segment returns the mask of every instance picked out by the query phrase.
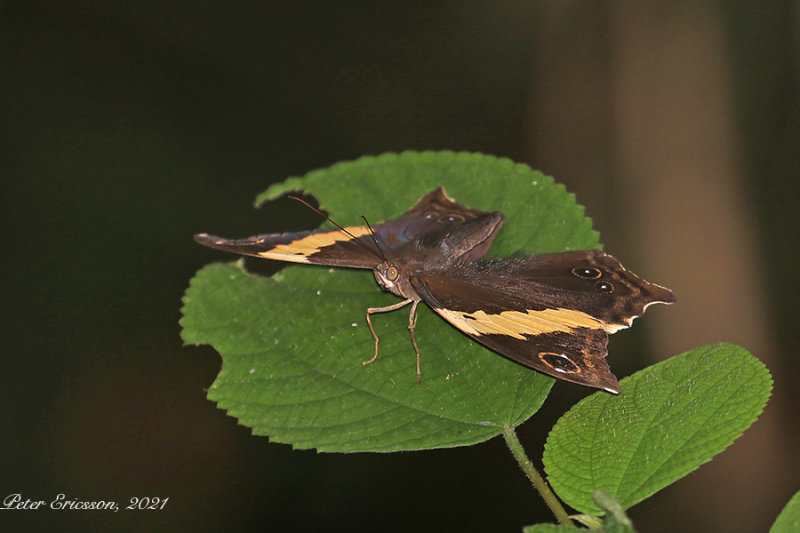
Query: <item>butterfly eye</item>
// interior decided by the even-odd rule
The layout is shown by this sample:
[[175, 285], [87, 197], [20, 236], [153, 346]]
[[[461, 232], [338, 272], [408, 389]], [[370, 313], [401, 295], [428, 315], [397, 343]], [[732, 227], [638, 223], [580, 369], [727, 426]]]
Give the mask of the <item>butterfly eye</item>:
[[457, 214], [451, 214], [444, 217], [443, 218], [444, 222], [450, 223], [457, 222], [462, 222], [466, 219], [462, 216]]
[[428, 213], [424, 215], [424, 218], [430, 220], [437, 218], [437, 215], [433, 213]]
[[385, 278], [390, 281], [394, 281], [398, 279], [399, 275], [399, 274], [398, 270], [394, 267], [388, 267], [385, 271]]
[[595, 283], [595, 288], [599, 291], [605, 294], [610, 294], [614, 292], [614, 287], [611, 283], [603, 281], [599, 281]]
[[597, 279], [602, 276], [602, 272], [598, 269], [594, 268], [582, 267], [576, 267], [571, 270], [572, 274], [579, 278], [586, 279]]

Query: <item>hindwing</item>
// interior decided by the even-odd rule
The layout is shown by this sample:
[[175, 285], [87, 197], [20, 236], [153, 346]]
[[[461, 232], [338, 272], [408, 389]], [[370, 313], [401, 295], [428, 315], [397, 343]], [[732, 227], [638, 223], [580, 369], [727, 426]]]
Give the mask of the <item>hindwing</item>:
[[613, 257], [599, 250], [537, 255], [526, 258], [456, 265], [446, 270], [421, 274], [411, 279], [411, 284], [423, 300], [455, 327], [490, 348], [520, 363], [561, 379], [618, 392], [617, 380], [606, 363], [608, 334], [629, 326], [652, 302], [672, 303], [675, 296], [667, 289], [645, 281], [627, 270]]

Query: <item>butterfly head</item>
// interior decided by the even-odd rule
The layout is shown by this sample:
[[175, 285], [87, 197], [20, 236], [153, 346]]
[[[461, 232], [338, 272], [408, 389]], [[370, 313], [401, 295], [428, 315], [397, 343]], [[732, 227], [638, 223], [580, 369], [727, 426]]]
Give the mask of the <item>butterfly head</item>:
[[396, 292], [396, 284], [400, 278], [400, 273], [397, 267], [388, 262], [383, 262], [374, 269], [376, 279], [380, 286], [384, 289], [392, 292]]

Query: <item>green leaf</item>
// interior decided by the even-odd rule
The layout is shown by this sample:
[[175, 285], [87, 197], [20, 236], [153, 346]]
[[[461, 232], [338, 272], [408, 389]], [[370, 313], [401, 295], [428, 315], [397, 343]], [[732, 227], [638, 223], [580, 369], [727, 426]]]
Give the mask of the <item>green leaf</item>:
[[789, 501], [781, 512], [770, 530], [770, 533], [797, 533], [800, 529], [800, 490]]
[[[182, 336], [186, 343], [213, 345], [223, 357], [222, 370], [208, 392], [209, 398], [259, 435], [300, 448], [315, 448], [321, 451], [394, 451], [459, 446], [484, 441], [502, 432], [503, 425], [518, 426], [540, 408], [554, 380], [508, 360], [471, 341], [423, 305], [419, 306], [416, 333], [421, 353], [422, 386], [416, 386], [415, 354], [407, 330], [407, 311], [377, 315], [373, 321], [381, 342], [378, 361], [364, 367], [360, 363], [372, 356], [374, 343], [365, 321], [365, 309], [399, 302], [394, 295], [379, 292], [372, 272], [302, 265], [288, 267], [268, 279], [251, 275], [239, 264], [211, 264], [197, 273], [184, 297]], [[490, 251], [492, 256], [597, 247], [597, 234], [570, 193], [547, 176], [508, 160], [477, 154], [442, 152], [406, 152], [343, 162], [273, 186], [257, 198], [259, 204], [293, 190], [314, 194], [333, 219], [343, 225], [358, 224], [363, 213], [373, 224], [399, 216], [422, 195], [441, 185], [460, 203], [484, 210], [502, 210], [508, 218]]]
[[547, 439], [543, 460], [551, 487], [567, 504], [584, 513], [597, 515], [602, 509], [591, 500], [594, 489], [603, 489], [620, 502], [623, 509], [627, 509], [700, 466], [729, 445], [756, 420], [770, 395], [772, 383], [771, 376], [762, 363], [740, 347], [728, 344], [718, 344], [695, 349], [647, 368], [620, 382], [620, 395], [593, 394], [577, 404], [557, 422]]

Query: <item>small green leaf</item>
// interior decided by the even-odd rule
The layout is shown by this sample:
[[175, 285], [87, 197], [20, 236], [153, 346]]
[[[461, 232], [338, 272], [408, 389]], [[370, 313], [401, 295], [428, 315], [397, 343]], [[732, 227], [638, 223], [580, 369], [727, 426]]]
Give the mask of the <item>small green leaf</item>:
[[625, 513], [620, 502], [604, 491], [599, 489], [594, 491], [593, 496], [594, 502], [602, 509], [605, 514], [602, 523], [602, 529], [603, 533], [635, 533], [631, 520]]
[[718, 344], [695, 349], [645, 369], [620, 382], [621, 391], [618, 396], [596, 393], [578, 403], [558, 421], [548, 437], [543, 460], [549, 480], [554, 490], [567, 504], [584, 513], [597, 515], [602, 510], [591, 500], [594, 489], [603, 489], [620, 502], [623, 509], [627, 509], [700, 466], [729, 445], [756, 420], [770, 395], [772, 382], [769, 372], [760, 361], [738, 345]]
[[603, 521], [603, 517], [585, 514], [575, 514], [570, 516], [571, 519], [587, 527], [588, 529], [597, 530], [601, 529]]
[[[554, 380], [510, 361], [471, 341], [423, 305], [419, 306], [416, 333], [422, 358], [422, 385], [416, 383], [415, 354], [409, 338], [407, 310], [375, 316], [373, 321], [381, 342], [378, 360], [363, 368], [361, 362], [372, 357], [374, 342], [365, 322], [365, 309], [389, 305], [400, 300], [379, 290], [371, 272], [303, 265], [288, 267], [268, 279], [246, 273], [242, 264], [214, 264], [202, 269], [191, 282], [183, 301], [182, 336], [186, 343], [213, 345], [223, 357], [222, 369], [207, 396], [257, 434], [300, 448], [315, 448], [322, 451], [390, 451], [459, 446], [484, 441], [501, 433], [504, 425], [518, 426], [540, 408]], [[442, 152], [406, 152], [343, 162], [273, 186], [257, 198], [259, 204], [290, 191], [306, 191], [317, 197], [333, 219], [342, 225], [359, 224], [365, 214], [372, 224], [399, 216], [421, 196], [441, 185], [459, 202], [478, 209], [503, 211], [508, 219], [492, 246], [489, 256], [598, 247], [596, 233], [571, 194], [548, 177], [508, 160], [477, 154]]]
[[796, 533], [800, 531], [800, 490], [792, 497], [778, 516], [769, 533]]
[[535, 524], [523, 528], [523, 533], [573, 533], [580, 530], [574, 527], [564, 525], [552, 524]]

